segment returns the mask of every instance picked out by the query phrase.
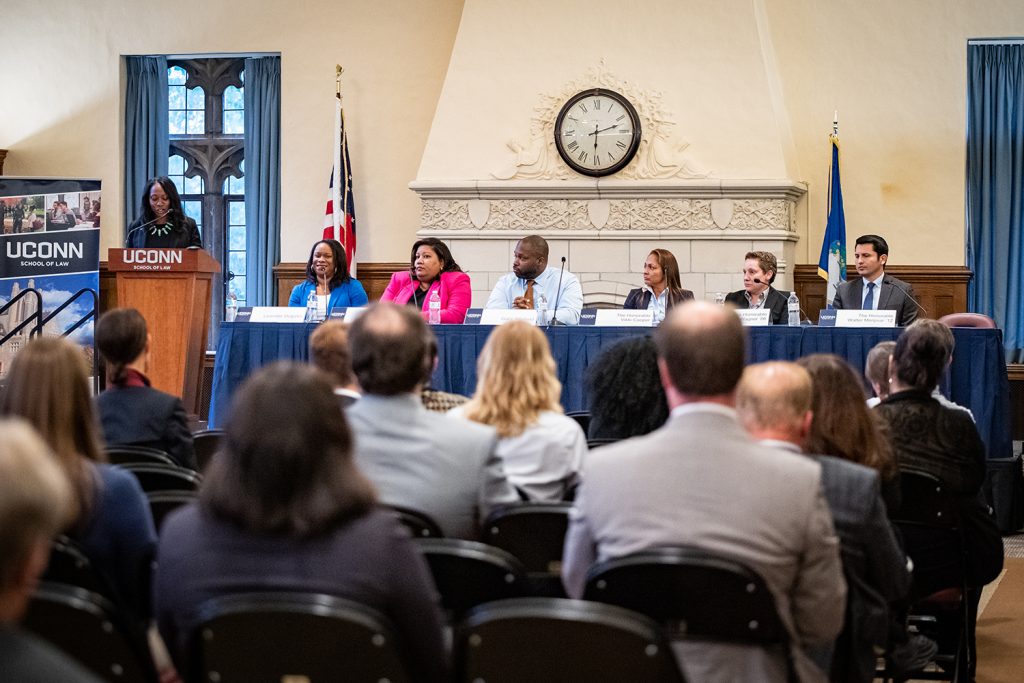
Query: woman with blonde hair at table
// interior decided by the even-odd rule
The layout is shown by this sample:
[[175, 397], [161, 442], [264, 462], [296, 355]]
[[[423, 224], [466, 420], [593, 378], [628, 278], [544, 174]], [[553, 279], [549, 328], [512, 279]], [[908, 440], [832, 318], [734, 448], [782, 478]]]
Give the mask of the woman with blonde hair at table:
[[477, 389], [470, 401], [449, 413], [494, 427], [499, 438], [497, 453], [501, 457], [507, 478], [527, 499], [537, 501], [559, 501], [574, 484], [587, 448], [585, 435], [576, 421], [564, 415], [560, 403], [561, 385], [556, 376], [556, 366], [546, 337], [540, 329], [523, 321], [513, 321], [496, 328], [485, 343], [477, 364]]

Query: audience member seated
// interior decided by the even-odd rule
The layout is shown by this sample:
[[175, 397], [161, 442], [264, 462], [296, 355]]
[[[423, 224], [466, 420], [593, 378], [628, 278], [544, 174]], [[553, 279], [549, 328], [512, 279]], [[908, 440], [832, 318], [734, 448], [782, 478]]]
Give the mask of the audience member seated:
[[866, 359], [864, 373], [874, 393], [873, 397], [867, 399], [867, 406], [873, 408], [889, 395], [889, 361], [895, 348], [895, 341], [883, 341], [875, 345], [869, 352]]
[[656, 347], [650, 337], [638, 337], [624, 340], [602, 350], [597, 359], [587, 368], [585, 382], [588, 404], [590, 408], [589, 439], [623, 439], [648, 433], [662, 426], [668, 417], [668, 407], [659, 374]]
[[812, 410], [814, 415], [806, 448], [808, 452], [826, 453], [873, 469], [879, 473], [882, 496], [890, 517], [898, 509], [900, 501], [899, 477], [895, 457], [888, 439], [888, 430], [883, 420], [867, 407], [861, 381], [856, 371], [844, 358], [831, 354], [812, 354], [798, 359], [797, 363], [810, 373], [813, 387]]
[[774, 325], [785, 324], [788, 320], [788, 299], [789, 293], [777, 290], [772, 285], [777, 273], [777, 259], [773, 253], [765, 251], [752, 251], [745, 254], [743, 272], [743, 289], [728, 294], [725, 300], [727, 304], [739, 309], [767, 309], [771, 310], [770, 321]]
[[348, 333], [354, 371], [364, 393], [362, 398], [346, 410], [356, 439], [355, 457], [358, 465], [376, 487], [383, 503], [414, 509], [431, 517], [446, 536], [473, 540], [479, 537], [479, 525], [494, 506], [520, 500], [504, 473], [500, 457], [495, 453], [496, 437], [493, 429], [458, 418], [427, 411], [417, 394], [433, 370], [428, 348], [432, 334], [420, 315], [405, 306], [387, 303], [371, 305], [352, 325]]
[[160, 631], [182, 673], [187, 670], [187, 639], [201, 605], [210, 598], [250, 591], [289, 591], [325, 593], [360, 602], [383, 612], [395, 626], [416, 680], [445, 681], [447, 667], [436, 595], [426, 563], [392, 513], [375, 506], [374, 486], [357, 470], [352, 458], [352, 434], [329, 384], [315, 368], [284, 361], [255, 372], [238, 391], [226, 429], [225, 448], [208, 468], [198, 501], [172, 513], [163, 526], [154, 585], [154, 607]]
[[326, 373], [330, 380], [341, 407], [347, 407], [359, 399], [361, 395], [351, 367], [351, 355], [348, 345], [348, 333], [346, 324], [337, 320], [329, 320], [318, 326], [309, 337], [309, 351], [310, 359], [314, 366]]
[[103, 463], [103, 453], [97, 432], [99, 423], [91, 400], [83, 349], [62, 338], [42, 337], [32, 341], [22, 349], [13, 361], [0, 402], [0, 414], [24, 417], [39, 432], [56, 456], [72, 485], [72, 522], [63, 532], [77, 542], [96, 568], [108, 578], [124, 607], [142, 623], [148, 620], [148, 590], [143, 579], [156, 542], [156, 535], [148, 503], [135, 477], [120, 468]]
[[492, 291], [485, 307], [489, 309], [539, 309], [542, 295], [546, 302], [545, 321], [551, 321], [555, 316], [560, 324], [575, 325], [579, 323], [583, 302], [582, 288], [576, 276], [562, 267], [548, 267], [549, 246], [545, 239], [537, 235], [531, 235], [521, 239], [516, 245], [513, 255], [513, 272], [502, 277]]
[[653, 249], [645, 260], [643, 274], [644, 286], [630, 291], [625, 300], [623, 309], [654, 310], [654, 321], [659, 324], [663, 321], [668, 311], [676, 305], [695, 298], [693, 292], [682, 288], [680, 283], [679, 270], [676, 258], [670, 251], [663, 249]]
[[[801, 680], [824, 680], [826, 674], [808, 658], [805, 649], [829, 644], [843, 626], [846, 587], [840, 559], [839, 544], [821, 485], [821, 465], [806, 457], [777, 450], [770, 456], [741, 428], [734, 409], [736, 388], [746, 355], [744, 330], [733, 310], [704, 302], [692, 302], [676, 308], [655, 333], [662, 380], [672, 414], [665, 426], [651, 433], [589, 452], [567, 534], [561, 572], [569, 597], [581, 597], [587, 571], [591, 564], [665, 545], [691, 545], [734, 558], [760, 574], [772, 592], [782, 620], [790, 631], [794, 662]], [[787, 659], [778, 651], [735, 644], [685, 641], [676, 644], [688, 681], [787, 681]]]
[[574, 484], [587, 448], [585, 435], [577, 422], [564, 414], [560, 404], [561, 386], [556, 376], [556, 366], [545, 335], [539, 328], [523, 321], [514, 321], [495, 328], [486, 342], [478, 360], [477, 389], [468, 404], [454, 410], [452, 414], [494, 427], [499, 438], [497, 452], [502, 460], [506, 476], [530, 501], [559, 502]]
[[294, 307], [307, 307], [311, 293], [315, 296], [318, 319], [325, 319], [334, 308], [359, 307], [367, 305], [368, 299], [361, 283], [349, 275], [344, 249], [338, 241], [329, 239], [320, 241], [314, 244], [306, 267], [306, 279], [292, 289], [288, 305]]
[[39, 576], [47, 564], [52, 538], [66, 523], [71, 490], [65, 475], [43, 442], [25, 422], [4, 419], [0, 424], [0, 680], [21, 683], [50, 683], [55, 680], [70, 683], [99, 683], [97, 679], [55, 648], [18, 628], [17, 624], [25, 611]]
[[[432, 378], [428, 378], [421, 392], [421, 401], [427, 410], [434, 412], [446, 413], [453, 409], [466, 403], [470, 399], [464, 395], [433, 389], [431, 385]], [[432, 334], [428, 336], [428, 353], [430, 360], [431, 372], [436, 369], [438, 362], [438, 344], [435, 336]]]
[[[736, 405], [741, 423], [760, 445], [796, 453], [804, 453], [821, 465], [823, 488], [841, 544], [844, 567], [849, 589], [849, 604], [845, 637], [840, 639], [830, 667], [830, 650], [824, 647], [815, 657], [818, 664], [841, 675], [832, 680], [869, 682], [873, 679], [876, 665], [874, 648], [888, 645], [889, 625], [888, 605], [906, 596], [911, 580], [906, 558], [896, 539], [881, 498], [877, 471], [835, 457], [807, 452], [806, 445], [812, 422], [812, 382], [808, 371], [793, 363], [771, 362], [748, 366], [744, 372], [737, 393]], [[920, 655], [902, 670], [907, 671], [923, 667], [937, 651], [936, 644], [917, 635], [912, 647], [903, 646], [900, 651], [911, 650]], [[897, 661], [906, 663], [906, 656]]]
[[[986, 470], [985, 447], [970, 416], [962, 410], [944, 406], [931, 395], [949, 361], [953, 343], [951, 330], [935, 320], [921, 319], [910, 325], [898, 339], [890, 364], [891, 394], [875, 409], [887, 424], [899, 467], [906, 470], [923, 471], [941, 480], [949, 492], [960, 497], [962, 522], [967, 556], [967, 583], [969, 590], [971, 652], [974, 652], [974, 627], [981, 587], [995, 579], [1002, 569], [1004, 556], [1000, 534], [980, 493]], [[916, 501], [907, 498], [901, 502], [904, 510], [914, 506]], [[972, 656], [970, 674], [973, 679], [976, 658]]]
[[96, 400], [106, 444], [150, 447], [165, 451], [177, 464], [190, 469], [197, 469], [191, 433], [188, 427], [185, 409], [179, 398], [153, 388], [146, 374], [150, 370], [150, 337], [144, 317], [134, 308], [116, 308], [102, 315], [95, 327], [95, 344], [105, 361], [108, 388]]
[[456, 263], [447, 245], [437, 238], [423, 238], [413, 244], [409, 271], [399, 271], [394, 273], [380, 301], [413, 306], [417, 310], [421, 311], [425, 319], [429, 319], [429, 299], [434, 291], [438, 292], [440, 303], [440, 324], [461, 324], [464, 320], [472, 298], [470, 277]]

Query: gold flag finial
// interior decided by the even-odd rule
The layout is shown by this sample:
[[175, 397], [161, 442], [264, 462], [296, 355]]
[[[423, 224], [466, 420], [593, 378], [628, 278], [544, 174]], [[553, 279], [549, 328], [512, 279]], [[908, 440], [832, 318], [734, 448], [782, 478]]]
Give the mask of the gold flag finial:
[[341, 96], [341, 76], [344, 70], [344, 69], [340, 64], [336, 64], [336, 95], [340, 100]]

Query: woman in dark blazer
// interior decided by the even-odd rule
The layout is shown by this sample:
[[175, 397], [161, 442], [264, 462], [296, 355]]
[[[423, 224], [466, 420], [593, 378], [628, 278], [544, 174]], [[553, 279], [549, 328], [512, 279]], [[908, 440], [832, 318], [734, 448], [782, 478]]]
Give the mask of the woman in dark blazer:
[[771, 311], [771, 324], [778, 325], [788, 323], [788, 292], [781, 292], [771, 287], [777, 272], [777, 261], [775, 255], [766, 251], [747, 252], [744, 258], [743, 279], [744, 289], [729, 293], [725, 299], [725, 303], [738, 309], [765, 308]]
[[140, 215], [128, 227], [125, 243], [125, 248], [176, 248], [180, 249], [193, 247], [202, 248], [202, 239], [195, 221], [184, 214], [179, 194], [172, 180], [166, 177], [156, 177], [149, 181], [141, 198]]
[[670, 251], [658, 248], [651, 251], [645, 260], [643, 277], [644, 286], [630, 291], [623, 305], [623, 309], [654, 310], [655, 322], [660, 323], [672, 307], [694, 298], [694, 292], [681, 288], [679, 270], [676, 258]]
[[150, 339], [145, 320], [137, 310], [130, 308], [116, 308], [101, 316], [95, 327], [95, 343], [106, 363], [107, 390], [98, 396], [96, 401], [107, 445], [141, 446], [164, 450], [177, 464], [190, 469], [196, 469], [193, 441], [187, 422], [186, 412], [180, 398], [153, 388], [145, 374], [148, 370]]

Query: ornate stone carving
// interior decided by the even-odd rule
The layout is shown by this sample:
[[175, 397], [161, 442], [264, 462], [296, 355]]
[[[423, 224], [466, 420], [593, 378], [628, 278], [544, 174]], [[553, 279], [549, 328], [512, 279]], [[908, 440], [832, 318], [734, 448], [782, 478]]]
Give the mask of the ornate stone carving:
[[734, 201], [732, 220], [727, 227], [734, 229], [747, 230], [788, 230], [793, 231], [795, 227], [791, 218], [791, 203], [768, 199], [748, 199]]
[[633, 103], [641, 119], [642, 139], [636, 156], [630, 164], [616, 174], [617, 178], [638, 179], [705, 178], [712, 175], [701, 167], [686, 153], [689, 143], [672, 135], [671, 130], [675, 123], [662, 104], [662, 92], [644, 89], [628, 81], [619, 79], [608, 70], [603, 61], [599, 65], [590, 69], [584, 77], [565, 84], [559, 93], [539, 94], [540, 103], [534, 108], [528, 139], [524, 142], [514, 139], [506, 143], [515, 156], [507, 167], [491, 173], [496, 179], [563, 179], [579, 177], [561, 161], [554, 142], [554, 126], [559, 110], [570, 97], [581, 91], [601, 86], [622, 93]]
[[421, 229], [450, 230], [471, 230], [476, 229], [469, 216], [468, 201], [456, 200], [431, 200], [421, 202]]

